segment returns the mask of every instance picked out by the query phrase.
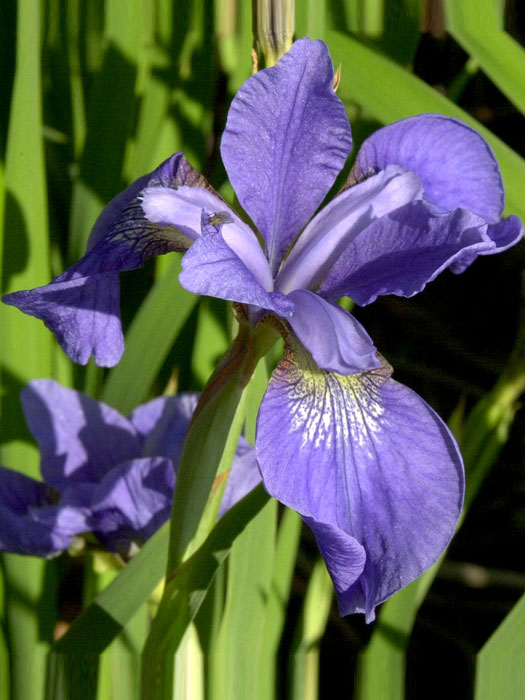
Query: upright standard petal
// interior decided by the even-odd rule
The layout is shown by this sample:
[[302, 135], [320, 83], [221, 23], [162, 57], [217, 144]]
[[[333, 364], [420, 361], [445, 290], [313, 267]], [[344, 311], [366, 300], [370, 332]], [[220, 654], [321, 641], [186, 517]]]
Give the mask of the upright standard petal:
[[344, 164], [352, 145], [351, 132], [344, 106], [333, 90], [333, 68], [326, 44], [301, 38], [274, 67], [258, 72], [245, 83], [232, 101], [221, 146], [221, 153], [230, 180], [242, 205], [255, 223], [266, 241], [271, 267], [275, 270], [286, 249], [323, 200]]
[[4, 303], [16, 306], [25, 313], [41, 319], [56, 336], [65, 352], [77, 363], [86, 364], [92, 352], [99, 366], [113, 366], [119, 361], [124, 347], [119, 308], [119, 272], [141, 267], [148, 258], [177, 250], [187, 250], [192, 239], [172, 226], [159, 226], [148, 221], [144, 216], [138, 194], [145, 185], [179, 187], [185, 184], [201, 187], [207, 186], [206, 181], [189, 164], [180, 152], [161, 164], [152, 174], [141, 178], [110, 202], [97, 221], [91, 234], [86, 255], [74, 265], [47, 285], [37, 289], [12, 293], [3, 297]]
[[424, 114], [399, 121], [376, 131], [363, 143], [350, 176], [351, 180], [359, 179], [393, 164], [399, 165], [416, 174], [424, 185], [424, 199], [445, 211], [461, 208], [466, 209], [482, 217], [489, 223], [499, 222], [504, 204], [504, 189], [497, 162], [487, 142], [474, 130], [459, 120], [437, 114]]
[[36, 517], [39, 510], [45, 510], [52, 505], [55, 495], [49, 487], [18, 472], [0, 466], [0, 551], [44, 557], [51, 556], [68, 548], [71, 543], [71, 537], [51, 527], [44, 526]]
[[27, 425], [37, 442], [41, 453], [41, 471], [46, 482], [59, 490], [73, 484], [85, 482], [98, 482], [114, 465], [129, 459], [140, 456], [140, 442], [131, 423], [113, 408], [75, 390], [62, 387], [52, 380], [41, 379], [31, 382], [21, 391], [21, 402]]
[[318, 294], [334, 300], [346, 294], [361, 305], [370, 304], [380, 295], [391, 294], [409, 297], [421, 292], [428, 283], [449, 266], [461, 262], [463, 258], [492, 252], [496, 246], [487, 234], [487, 225], [483, 219], [465, 210], [460, 209], [445, 213], [422, 201], [408, 204], [375, 221], [352, 241], [337, 261], [319, 288]]
[[389, 366], [348, 377], [320, 370], [309, 354], [296, 341], [274, 372], [259, 412], [256, 443], [256, 454], [266, 488], [272, 496], [298, 511], [313, 530], [335, 586], [341, 614], [364, 612], [368, 621], [373, 620], [375, 607], [419, 575], [437, 559], [452, 537], [462, 505], [464, 486], [463, 466], [455, 441], [443, 422], [417, 394], [391, 379]]
[[353, 374], [382, 366], [375, 346], [365, 330], [353, 316], [341, 307], [330, 303], [313, 293], [305, 290], [296, 290], [288, 296], [294, 303], [294, 312], [288, 320], [295, 334], [312, 355], [318, 365], [323, 369], [346, 375]]

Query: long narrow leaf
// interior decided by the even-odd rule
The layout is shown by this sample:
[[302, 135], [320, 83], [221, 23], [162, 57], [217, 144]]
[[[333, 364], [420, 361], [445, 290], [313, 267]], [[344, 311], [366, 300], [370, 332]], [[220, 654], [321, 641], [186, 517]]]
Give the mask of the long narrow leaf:
[[278, 677], [276, 673], [277, 656], [285, 623], [293, 575], [300, 539], [302, 520], [296, 512], [287, 508], [282, 517], [279, 527], [275, 552], [273, 572], [266, 610], [265, 624], [261, 644], [261, 660], [259, 666], [259, 685], [261, 689], [260, 697], [273, 697], [277, 683]]
[[475, 700], [496, 700], [501, 697], [507, 700], [521, 700], [525, 695], [525, 595], [520, 600], [508, 615], [481, 650], [478, 657], [476, 671]]
[[319, 688], [319, 666], [320, 642], [325, 631], [333, 595], [333, 585], [323, 560], [317, 559], [311, 574], [299, 624], [297, 628], [290, 659], [291, 673], [290, 681], [291, 691], [290, 695], [293, 700], [317, 700]]
[[172, 674], [173, 656], [184, 635], [189, 624], [194, 618], [202, 603], [216, 571], [228, 555], [234, 540], [267, 503], [269, 498], [262, 486], [258, 486], [241, 501], [229, 510], [220, 520], [204, 544], [194, 555], [168, 577], [165, 593], [155, 620], [157, 624], [147, 644], [143, 658], [143, 698], [159, 699], [171, 698], [173, 681]]
[[115, 2], [105, 3], [105, 27], [104, 32], [106, 44], [102, 66], [98, 72], [86, 106], [87, 128], [79, 178], [74, 184], [72, 204], [70, 247], [69, 255], [72, 262], [77, 260], [84, 252], [90, 230], [104, 205], [124, 187], [123, 170], [127, 143], [133, 132], [137, 97], [136, 92], [139, 58], [142, 54], [144, 45], [151, 40], [152, 24], [149, 20], [153, 6], [144, 0], [131, 0], [125, 3]]
[[479, 65], [494, 83], [521, 112], [525, 115], [525, 50], [503, 29], [503, 6], [499, 0], [484, 0], [481, 9], [479, 0], [463, 0], [459, 2], [452, 0], [446, 0], [445, 6], [446, 10], [447, 29]]
[[[41, 5], [30, 0], [21, 0], [18, 4], [16, 65], [8, 132], [5, 171], [5, 229], [2, 280], [4, 292], [27, 288], [48, 282], [49, 268], [47, 229], [47, 200], [42, 133], [42, 116], [40, 66]], [[28, 380], [38, 376], [49, 376], [51, 372], [51, 336], [41, 323], [20, 313], [17, 309], [3, 305], [0, 309], [0, 354], [2, 389], [2, 444], [0, 448], [0, 463], [36, 477], [39, 463], [37, 451], [24, 441], [28, 439], [19, 404], [19, 390]], [[39, 632], [38, 607], [44, 570], [43, 561], [12, 555], [4, 555], [7, 619], [11, 657], [11, 697], [15, 700], [35, 700], [43, 694], [46, 645]], [[49, 611], [53, 610], [53, 599], [47, 601]]]

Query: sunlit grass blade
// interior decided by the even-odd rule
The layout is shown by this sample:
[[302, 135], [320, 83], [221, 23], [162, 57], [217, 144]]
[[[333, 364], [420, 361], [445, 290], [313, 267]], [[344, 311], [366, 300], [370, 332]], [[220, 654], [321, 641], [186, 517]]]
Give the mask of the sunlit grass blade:
[[144, 652], [142, 670], [143, 699], [147, 698], [152, 700], [172, 698], [173, 681], [173, 656], [181, 641], [189, 624], [196, 615], [217, 570], [226, 558], [235, 539], [267, 503], [269, 498], [262, 486], [258, 486], [223, 516], [212, 531], [205, 542], [188, 560], [167, 577], [166, 589], [155, 620], [157, 624], [150, 635]]
[[[221, 627], [210, 658], [211, 674], [210, 689], [211, 697], [217, 700], [251, 697], [260, 699], [273, 697], [273, 687], [271, 682], [267, 688], [268, 694], [262, 694], [265, 690], [259, 682], [263, 648], [262, 643], [273, 574], [275, 547], [277, 503], [271, 500], [258, 514], [234, 543], [228, 562], [227, 593]], [[253, 443], [255, 439], [255, 426], [260, 403], [268, 382], [268, 374], [265, 361], [260, 361], [249, 386], [245, 438]]]
[[328, 10], [327, 3], [321, 2], [314, 0], [308, 0], [302, 3], [297, 3], [296, 10], [296, 36], [300, 37], [305, 36], [315, 39], [324, 39], [324, 35], [326, 27]]
[[86, 132], [86, 121], [84, 87], [82, 79], [81, 60], [80, 52], [82, 27], [81, 22], [81, 0], [70, 0], [68, 6], [67, 19], [68, 41], [67, 45], [70, 73], [70, 92], [71, 98], [73, 151], [75, 159], [79, 159], [83, 150]]
[[463, 0], [459, 2], [447, 0], [445, 4], [447, 30], [480, 66], [492, 81], [521, 112], [525, 115], [525, 50], [503, 27], [503, 4], [497, 0], [485, 0], [480, 4], [479, 0]]
[[[42, 109], [40, 53], [41, 5], [30, 0], [21, 0], [17, 7], [16, 67], [10, 113], [5, 166], [5, 186], [6, 190], [2, 268], [2, 291], [13, 291], [47, 283], [49, 274], [47, 198], [42, 133]], [[0, 355], [2, 386], [2, 444], [0, 448], [0, 463], [37, 477], [39, 460], [37, 451], [24, 441], [28, 439], [19, 403], [19, 389], [31, 378], [51, 375], [51, 336], [41, 323], [20, 313], [16, 308], [0, 305]], [[12, 555], [4, 555], [8, 636], [11, 659], [11, 700], [35, 700], [43, 695], [46, 644], [52, 631], [47, 628], [42, 638], [39, 627], [39, 602], [45, 566], [40, 560]], [[47, 602], [51, 614], [54, 608], [53, 598]]]
[[101, 399], [117, 408], [125, 414], [129, 413], [145, 398], [165, 358], [197, 301], [198, 297], [188, 292], [181, 287], [178, 281], [180, 269], [180, 256], [176, 255], [161, 276], [157, 280], [140, 307], [126, 335], [126, 348], [120, 363], [110, 371], [102, 392]]
[[205, 693], [204, 670], [204, 660], [198, 636], [194, 625], [190, 624], [175, 656], [174, 681], [173, 696], [174, 700], [203, 700], [207, 697]]
[[300, 516], [294, 511], [287, 507], [282, 517], [279, 527], [276, 543], [273, 572], [266, 609], [265, 623], [261, 643], [261, 660], [259, 666], [259, 683], [261, 697], [271, 698], [275, 691], [277, 679], [276, 672], [277, 656], [285, 623], [292, 581], [300, 538], [302, 523]]
[[128, 140], [133, 134], [135, 114], [138, 98], [136, 92], [139, 69], [138, 60], [148, 54], [146, 48], [152, 37], [153, 24], [151, 20], [152, 5], [144, 0], [132, 0], [126, 3], [110, 2], [104, 5], [105, 18], [104, 35], [106, 45], [102, 65], [98, 71], [86, 105], [87, 123], [83, 154], [81, 159], [79, 177], [73, 187], [69, 256], [71, 261], [77, 260], [84, 252], [90, 230], [104, 205], [122, 189], [124, 184], [123, 175], [124, 160]]
[[259, 675], [261, 668], [261, 649], [273, 568], [277, 506], [272, 499], [249, 524], [233, 545], [228, 562], [228, 585], [225, 609], [221, 628], [211, 660], [212, 667], [211, 698], [215, 700], [242, 700], [247, 697], [272, 700], [274, 688], [270, 686], [266, 695], [261, 694], [263, 689], [259, 683]]
[[191, 366], [193, 376], [201, 386], [204, 386], [211, 375], [218, 362], [227, 350], [229, 342], [226, 325], [226, 316], [227, 306], [221, 300], [209, 299], [204, 298], [200, 301], [198, 318], [193, 350]]
[[385, 0], [358, 0], [358, 4], [360, 12], [360, 29], [363, 34], [372, 38], [377, 38], [381, 37], [384, 31], [384, 22]]
[[521, 700], [525, 694], [525, 596], [522, 597], [482, 648], [477, 658], [475, 689], [475, 700], [497, 700], [501, 698], [508, 700]]
[[[140, 684], [140, 654], [147, 634], [149, 619], [147, 604], [143, 603], [127, 623], [123, 630], [118, 634], [110, 645], [99, 657], [97, 695], [96, 700], [138, 700], [138, 695]], [[90, 575], [95, 579], [96, 595], [102, 591], [115, 580], [117, 573], [110, 554], [100, 557], [95, 556], [93, 570]]]
[[525, 217], [525, 207], [522, 184], [525, 180], [525, 161], [516, 153], [469, 115], [438, 92], [378, 52], [369, 48], [354, 38], [337, 31], [327, 31], [326, 37], [335, 66], [340, 63], [348, 68], [343, 69], [338, 93], [345, 103], [358, 103], [374, 118], [385, 124], [410, 116], [426, 112], [436, 112], [461, 119], [481, 133], [491, 145], [502, 172], [506, 190], [507, 212]]
[[[45, 659], [52, 637], [52, 624], [42, 625], [42, 618], [53, 618], [56, 612], [56, 590], [48, 590], [48, 600], [43, 600], [45, 564], [42, 560], [12, 554], [3, 556], [4, 563], [6, 594], [6, 613], [10, 662], [11, 700], [39, 700], [43, 697], [45, 677]], [[42, 636], [42, 628], [46, 632]]]
[[249, 3], [241, 0], [219, 0], [216, 4], [217, 11], [215, 24], [218, 48], [222, 67], [228, 76], [228, 86], [231, 93], [235, 93], [246, 79], [250, 76], [252, 68], [252, 11]]
[[319, 692], [319, 663], [320, 643], [326, 627], [333, 595], [333, 585], [323, 560], [318, 559], [315, 564], [310, 577], [299, 624], [296, 631], [289, 660], [290, 670], [290, 700], [317, 700]]

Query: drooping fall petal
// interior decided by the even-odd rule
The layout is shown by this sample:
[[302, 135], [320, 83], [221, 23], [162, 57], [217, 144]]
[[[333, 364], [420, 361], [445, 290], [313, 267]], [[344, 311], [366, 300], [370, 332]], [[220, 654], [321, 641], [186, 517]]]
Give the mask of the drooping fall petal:
[[274, 372], [259, 412], [256, 443], [256, 454], [266, 488], [271, 495], [300, 513], [313, 530], [335, 586], [341, 614], [363, 612], [371, 621], [376, 606], [419, 575], [440, 556], [452, 536], [462, 507], [464, 484], [463, 466], [454, 438], [436, 413], [413, 391], [392, 380], [388, 366], [358, 374], [346, 376], [321, 370], [296, 340]]

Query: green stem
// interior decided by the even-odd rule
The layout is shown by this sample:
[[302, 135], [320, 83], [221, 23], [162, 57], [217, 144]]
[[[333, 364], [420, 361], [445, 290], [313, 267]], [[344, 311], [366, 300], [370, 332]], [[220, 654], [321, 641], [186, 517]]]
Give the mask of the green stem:
[[271, 325], [261, 324], [254, 333], [248, 325], [241, 324], [238, 334], [229, 351], [213, 375], [201, 396], [186, 438], [178, 469], [177, 482], [172, 513], [166, 582], [166, 588], [144, 649], [143, 678], [144, 698], [171, 698], [173, 682], [173, 656], [186, 628], [203, 600], [205, 590], [196, 608], [194, 592], [181, 584], [175, 573], [185, 566], [189, 555], [196, 551], [215, 523], [215, 518], [208, 517], [210, 512], [216, 512], [216, 499], [210, 496], [215, 478], [231, 439], [238, 439], [240, 425], [233, 425], [244, 392], [258, 361], [274, 343], [278, 335]]

